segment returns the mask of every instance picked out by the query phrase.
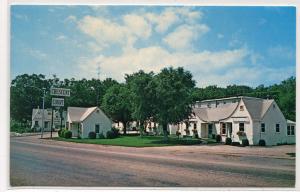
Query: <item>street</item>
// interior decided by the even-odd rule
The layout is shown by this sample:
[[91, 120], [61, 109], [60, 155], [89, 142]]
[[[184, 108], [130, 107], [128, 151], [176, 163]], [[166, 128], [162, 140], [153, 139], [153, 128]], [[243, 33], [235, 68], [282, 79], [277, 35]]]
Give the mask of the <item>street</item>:
[[128, 147], [108, 146], [64, 142], [47, 139], [39, 139], [38, 136], [28, 136], [26, 137], [11, 137], [10, 146], [10, 178], [11, 186], [75, 186], [98, 187], [207, 187], [294, 187], [295, 183], [295, 157], [288, 155], [295, 153], [295, 145], [270, 147], [266, 148], [260, 147], [239, 147], [219, 145], [178, 146], [166, 147], [132, 148]]

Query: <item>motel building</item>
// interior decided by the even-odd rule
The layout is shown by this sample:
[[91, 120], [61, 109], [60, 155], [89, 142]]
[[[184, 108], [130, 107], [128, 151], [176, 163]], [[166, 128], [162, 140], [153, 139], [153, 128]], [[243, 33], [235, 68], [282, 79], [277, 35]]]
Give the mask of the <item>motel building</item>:
[[[31, 129], [35, 129], [35, 131], [40, 131], [42, 127], [43, 123], [43, 109], [38, 108], [34, 108], [33, 110], [32, 108], [32, 118]], [[65, 110], [62, 114], [62, 119], [61, 119], [59, 111], [55, 110], [53, 110], [53, 128], [60, 128], [61, 125], [65, 126], [66, 112]], [[44, 109], [44, 131], [51, 131], [50, 126], [51, 128], [52, 114], [52, 109], [50, 108], [48, 109]]]
[[169, 125], [170, 134], [176, 134], [177, 130], [183, 135], [192, 135], [197, 132], [200, 138], [213, 138], [217, 135], [221, 135], [223, 143], [227, 137], [231, 138], [233, 142], [242, 142], [243, 139], [248, 139], [250, 145], [258, 145], [259, 140], [265, 140], [266, 145], [289, 144], [295, 143], [295, 137], [296, 129], [295, 122], [286, 119], [277, 104], [273, 99], [265, 99], [241, 96], [239, 97], [234, 97], [200, 101], [202, 102], [196, 102], [193, 108], [191, 116], [187, 124], [183, 122], [175, 125]]

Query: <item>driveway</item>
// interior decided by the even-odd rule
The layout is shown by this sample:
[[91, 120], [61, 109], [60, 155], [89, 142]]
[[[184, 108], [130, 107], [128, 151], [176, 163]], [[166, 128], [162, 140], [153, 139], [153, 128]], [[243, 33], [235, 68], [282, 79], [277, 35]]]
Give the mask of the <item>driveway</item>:
[[168, 147], [160, 147], [138, 148], [84, 144], [64, 142], [47, 139], [39, 139], [38, 136], [28, 136], [26, 137], [12, 137], [10, 142], [11, 146], [10, 157], [10, 180], [12, 186], [77, 186], [100, 187], [110, 187], [114, 186], [123, 187], [294, 187], [295, 183], [295, 159], [292, 155], [295, 151], [295, 146], [291, 145], [271, 147], [239, 147], [220, 145], [176, 146]]

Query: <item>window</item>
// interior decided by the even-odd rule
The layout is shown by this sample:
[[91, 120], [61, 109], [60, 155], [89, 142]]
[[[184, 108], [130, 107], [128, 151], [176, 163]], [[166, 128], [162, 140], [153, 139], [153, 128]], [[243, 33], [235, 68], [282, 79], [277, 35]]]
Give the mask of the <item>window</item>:
[[99, 124], [96, 124], [95, 127], [95, 133], [99, 133], [100, 129], [100, 128]]
[[293, 124], [292, 126], [288, 125], [287, 128], [287, 135], [295, 135], [294, 128]]
[[264, 134], [265, 130], [265, 123], [261, 123], [261, 132], [263, 132]]
[[197, 123], [194, 123], [194, 129], [197, 129]]
[[239, 131], [245, 132], [244, 131], [244, 123], [239, 123]]
[[44, 124], [44, 128], [48, 128], [48, 126], [49, 122], [47, 121], [45, 121]]
[[225, 123], [221, 123], [221, 134], [226, 134], [226, 124]]
[[276, 124], [276, 132], [280, 132], [280, 124]]
[[287, 135], [291, 135], [291, 126], [288, 125], [287, 128]]
[[295, 135], [295, 131], [294, 128], [295, 128], [292, 124], [291, 129], [291, 135]]
[[35, 122], [34, 126], [38, 126], [38, 121], [35, 121]]
[[244, 111], [244, 106], [242, 104], [240, 107], [240, 111]]

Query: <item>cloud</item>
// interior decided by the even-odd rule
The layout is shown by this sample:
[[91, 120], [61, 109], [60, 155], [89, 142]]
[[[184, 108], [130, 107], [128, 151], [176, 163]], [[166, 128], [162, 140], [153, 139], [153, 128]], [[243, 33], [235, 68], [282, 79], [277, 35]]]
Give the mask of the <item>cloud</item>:
[[197, 20], [201, 19], [203, 15], [203, 13], [199, 11], [192, 11], [190, 7], [170, 7], [165, 9], [164, 10], [164, 11], [159, 14], [150, 13], [146, 13], [145, 16], [149, 21], [151, 23], [156, 26], [155, 27], [155, 31], [159, 33], [165, 33], [169, 28], [175, 24], [182, 22], [189, 23], [193, 23]]
[[27, 15], [23, 14], [13, 14], [15, 18], [20, 20], [29, 21], [29, 19]]
[[241, 63], [248, 54], [247, 50], [244, 48], [232, 50], [228, 50], [217, 52], [212, 52], [206, 51], [195, 53], [190, 53], [178, 52], [172, 53], [159, 46], [152, 46], [144, 48], [137, 49], [132, 52], [120, 55], [121, 56], [107, 56], [101, 55], [91, 59], [86, 59], [79, 62], [78, 66], [83, 75], [91, 75], [90, 73], [95, 71], [99, 63], [100, 64], [102, 71], [101, 77], [111, 77], [116, 79], [119, 81], [124, 81], [124, 75], [126, 74], [135, 72], [141, 69], [147, 72], [153, 71], [157, 73], [163, 68], [171, 66], [176, 67], [182, 66], [189, 70], [195, 74], [200, 73], [208, 73], [213, 71], [222, 69]]
[[28, 47], [24, 47], [23, 50], [26, 54], [39, 60], [43, 60], [47, 58], [48, 56], [47, 54], [37, 49], [30, 48]]
[[66, 22], [76, 22], [77, 20], [76, 16], [72, 15], [70, 15], [63, 21]]
[[217, 38], [219, 39], [223, 39], [224, 37], [224, 35], [219, 33], [218, 35], [217, 33]]
[[199, 38], [210, 30], [208, 26], [204, 24], [198, 24], [196, 25], [182, 25], [176, 28], [173, 32], [169, 34], [164, 38], [164, 42], [168, 44], [168, 46], [172, 48], [173, 49], [182, 50], [186, 50], [191, 48], [193, 41]]
[[152, 28], [151, 29], [151, 25], [142, 17], [137, 15], [131, 14], [127, 14], [129, 15], [125, 15], [123, 18], [125, 24], [132, 32], [134, 34], [138, 37], [140, 37], [146, 39], [150, 37]]
[[268, 22], [267, 21], [265, 18], [260, 18], [258, 21], [258, 25], [263, 25]]
[[267, 51], [269, 55], [269, 56], [281, 59], [286, 59], [290, 60], [295, 59], [295, 53], [294, 49], [293, 49], [290, 47], [279, 45], [274, 46], [270, 47]]
[[67, 39], [67, 37], [63, 35], [60, 35], [56, 37], [57, 42], [58, 41], [62, 41]]

